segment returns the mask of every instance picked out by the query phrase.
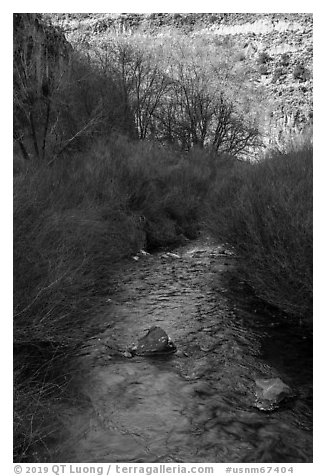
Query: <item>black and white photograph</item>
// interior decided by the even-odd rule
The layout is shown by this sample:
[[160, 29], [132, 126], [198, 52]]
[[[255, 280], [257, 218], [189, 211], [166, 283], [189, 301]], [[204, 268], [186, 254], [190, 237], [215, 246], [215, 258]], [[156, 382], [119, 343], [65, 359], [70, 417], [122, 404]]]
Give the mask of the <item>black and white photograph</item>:
[[[273, 4], [260, 6], [266, 13], [251, 12], [249, 3], [230, 13], [212, 13], [213, 9], [228, 10], [228, 3], [210, 4], [210, 13], [190, 12], [194, 4], [175, 4], [176, 12], [167, 13], [161, 4], [134, 4], [128, 13], [104, 13], [122, 9], [123, 4], [108, 2], [101, 13], [91, 1], [79, 8], [62, 13], [12, 13], [13, 76], [13, 458], [16, 473], [69, 474], [132, 474], [173, 473], [236, 474], [259, 468], [293, 476], [302, 463], [313, 463], [313, 19], [312, 6], [307, 1], [305, 13], [271, 11]], [[43, 10], [57, 9], [54, 3]]]

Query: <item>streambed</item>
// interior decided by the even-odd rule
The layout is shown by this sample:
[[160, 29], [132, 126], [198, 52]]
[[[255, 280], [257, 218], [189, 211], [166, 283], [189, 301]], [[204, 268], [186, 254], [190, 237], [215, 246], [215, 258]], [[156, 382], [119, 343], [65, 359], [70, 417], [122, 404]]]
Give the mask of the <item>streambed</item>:
[[[312, 367], [310, 338], [296, 329], [238, 302], [236, 295], [230, 296], [223, 277], [236, 263], [236, 257], [223, 254], [221, 247], [204, 237], [176, 249], [174, 257], [161, 252], [124, 262], [113, 272], [112, 291], [100, 313], [100, 319], [107, 329], [86, 343], [76, 360], [77, 373], [72, 383], [76, 397], [73, 404], [69, 402], [59, 410], [62, 421], [62, 437], [50, 450], [50, 461], [147, 463], [170, 462], [312, 462]], [[261, 412], [255, 406], [255, 379], [279, 377], [294, 389], [295, 397], [274, 412]], [[177, 347], [177, 352], [168, 356], [143, 357], [130, 355], [128, 349], [153, 326], [159, 326], [165, 330]]]

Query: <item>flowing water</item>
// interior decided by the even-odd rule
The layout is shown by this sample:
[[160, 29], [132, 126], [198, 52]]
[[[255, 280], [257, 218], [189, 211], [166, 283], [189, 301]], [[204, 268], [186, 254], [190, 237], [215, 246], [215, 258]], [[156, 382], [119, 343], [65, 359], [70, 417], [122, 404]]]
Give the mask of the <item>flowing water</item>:
[[[73, 382], [76, 398], [60, 410], [62, 421], [62, 437], [51, 451], [51, 461], [88, 462], [198, 462], [312, 462], [312, 396], [311, 339], [303, 334], [300, 330], [254, 308], [254, 303], [245, 306], [230, 296], [223, 277], [237, 263], [234, 257], [221, 255], [219, 248], [208, 240], [201, 239], [177, 249], [178, 257], [166, 256], [163, 252], [122, 263], [114, 273], [111, 296], [107, 296], [108, 303], [101, 311], [100, 320], [107, 326], [105, 331], [87, 342], [76, 362], [79, 372]], [[295, 391], [295, 397], [273, 412], [262, 412], [255, 408], [255, 379], [279, 377]], [[167, 332], [179, 350], [171, 356], [142, 357], [130, 355], [126, 350], [152, 326], [160, 326]]]

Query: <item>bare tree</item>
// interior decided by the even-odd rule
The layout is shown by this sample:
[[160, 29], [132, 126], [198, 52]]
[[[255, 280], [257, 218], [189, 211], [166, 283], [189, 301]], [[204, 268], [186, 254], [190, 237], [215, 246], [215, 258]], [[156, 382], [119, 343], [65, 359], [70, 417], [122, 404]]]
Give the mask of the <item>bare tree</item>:
[[[224, 152], [235, 155], [240, 154], [246, 150], [257, 145], [259, 141], [259, 132], [254, 117], [243, 112], [241, 102], [231, 98], [228, 90], [232, 81], [236, 84], [237, 78], [232, 76], [228, 70], [229, 66], [223, 62], [218, 67], [205, 57], [203, 60], [199, 52], [182, 44], [179, 48], [179, 57], [173, 57], [169, 69], [171, 86], [156, 114], [161, 140], [177, 144], [183, 149], [188, 150], [193, 147], [210, 147], [217, 153]], [[238, 88], [238, 96], [241, 96], [241, 83]]]
[[[132, 115], [137, 138], [142, 139], [146, 139], [150, 131], [153, 130], [155, 113], [168, 89], [169, 85], [169, 79], [161, 70], [154, 49], [151, 49], [149, 42], [145, 43], [136, 38], [131, 43], [130, 38], [121, 38], [118, 40], [113, 40], [109, 37], [108, 42], [102, 46], [104, 58], [100, 62], [105, 63], [120, 90], [122, 107], [125, 112], [125, 117], [130, 119]], [[109, 43], [111, 47], [111, 61], [107, 62], [107, 46]]]

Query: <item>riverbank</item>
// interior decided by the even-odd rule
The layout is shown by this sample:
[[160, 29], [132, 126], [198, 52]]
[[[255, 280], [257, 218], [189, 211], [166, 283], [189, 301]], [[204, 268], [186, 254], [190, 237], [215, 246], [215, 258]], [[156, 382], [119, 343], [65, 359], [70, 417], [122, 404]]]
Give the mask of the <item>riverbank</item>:
[[[243, 164], [226, 157], [216, 158], [203, 151], [180, 156], [178, 152], [148, 144], [130, 142], [120, 137], [106, 144], [100, 144], [84, 156], [72, 157], [68, 164], [56, 164], [53, 168], [32, 164], [15, 178], [14, 213], [14, 279], [15, 457], [16, 461], [32, 461], [53, 433], [57, 399], [66, 398], [67, 385], [71, 379], [71, 364], [85, 340], [97, 334], [104, 325], [114, 325], [119, 318], [112, 307], [106, 307], [111, 294], [119, 284], [113, 281], [117, 275], [124, 284], [124, 269], [129, 276], [130, 260], [136, 267], [143, 264], [142, 248], [150, 251], [183, 243], [197, 236], [200, 230], [208, 226], [222, 243], [227, 241], [240, 259], [237, 268], [239, 279], [251, 284], [250, 293], [259, 291], [264, 300], [278, 305], [280, 313], [285, 304], [292, 313], [290, 323], [282, 331], [286, 339], [292, 340], [303, 314], [311, 322], [311, 293], [312, 205], [312, 154], [277, 155], [274, 161], [258, 164]], [[209, 291], [212, 298], [220, 300], [223, 293], [218, 289]], [[295, 296], [304, 282], [306, 293], [301, 292], [299, 302]], [[108, 310], [105, 323], [100, 312], [104, 307]], [[276, 245], [271, 246], [273, 236], [277, 238]], [[155, 287], [166, 286], [157, 280]], [[29, 431], [33, 420], [33, 433]], [[216, 280], [221, 271], [216, 270]], [[137, 295], [137, 283], [133, 283]], [[272, 324], [273, 317], [267, 314]]]

